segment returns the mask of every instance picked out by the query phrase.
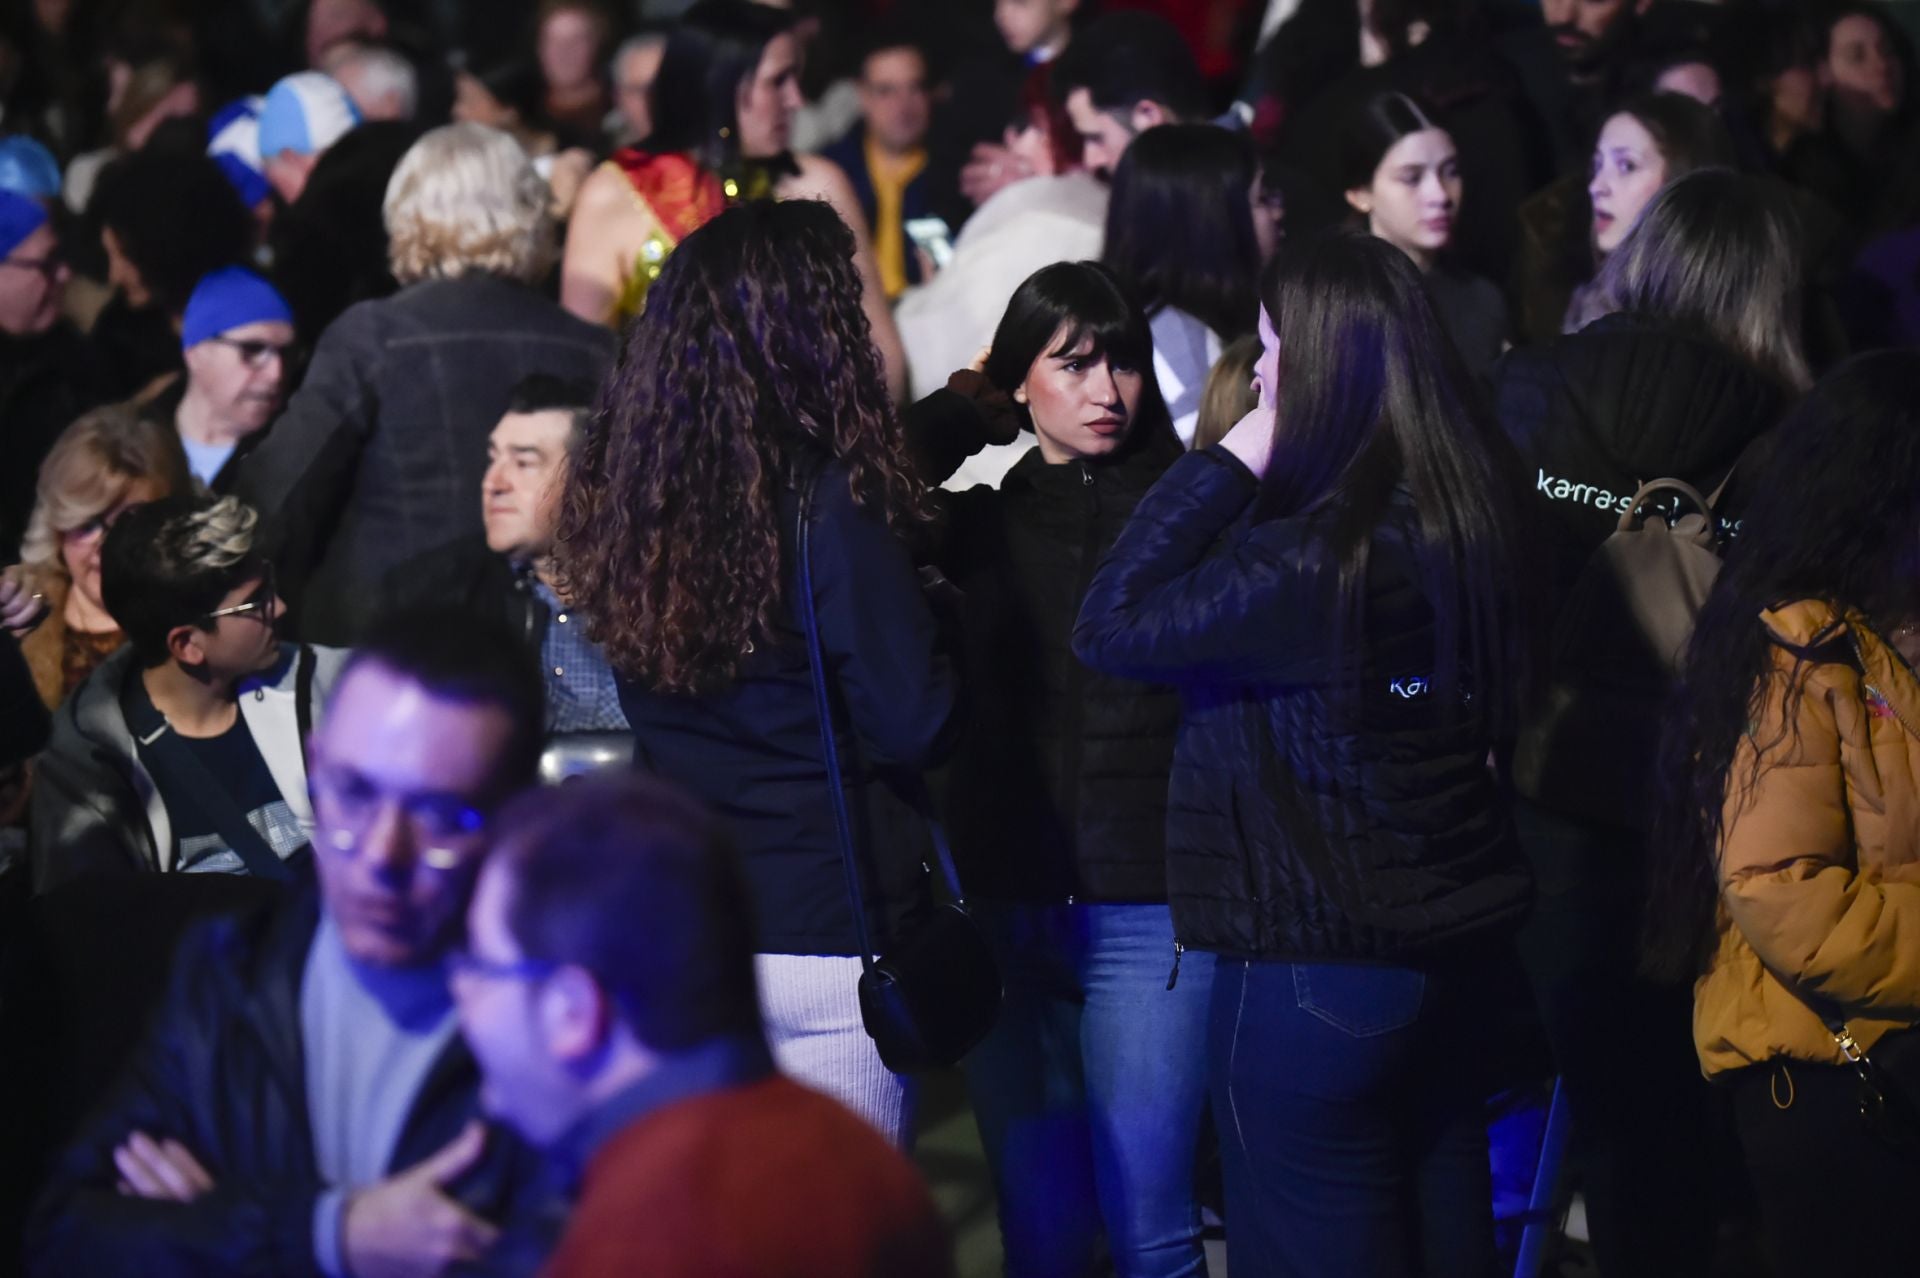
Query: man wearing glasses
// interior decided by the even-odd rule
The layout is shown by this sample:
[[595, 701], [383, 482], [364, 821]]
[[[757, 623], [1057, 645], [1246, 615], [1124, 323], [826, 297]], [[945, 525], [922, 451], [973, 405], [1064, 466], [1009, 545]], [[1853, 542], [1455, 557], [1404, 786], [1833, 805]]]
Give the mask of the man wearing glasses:
[[[130, 1070], [61, 1158], [26, 1234], [29, 1273], [48, 1275], [435, 1275], [488, 1259], [502, 1225], [523, 1222], [538, 1194], [536, 1161], [523, 1144], [478, 1122], [479, 1071], [459, 1037], [446, 974], [496, 805], [531, 781], [539, 758], [543, 718], [541, 674], [514, 634], [478, 618], [418, 613], [375, 624], [340, 676], [308, 746], [314, 823], [313, 867], [273, 909], [216, 921], [188, 939], [174, 964], [174, 984]], [[494, 1273], [531, 1269], [494, 1263]]]
[[739, 864], [716, 817], [676, 790], [628, 771], [524, 796], [502, 813], [469, 911], [466, 943], [451, 965], [462, 1029], [486, 1077], [488, 1109], [549, 1154], [573, 1211], [544, 1278], [683, 1278], [815, 1275], [837, 1278], [941, 1278], [954, 1272], [944, 1226], [920, 1176], [886, 1138], [839, 1103], [778, 1074], [767, 1046], [756, 989], [751, 907]]
[[[0, 562], [14, 561], [34, 502], [34, 486], [41, 461], [65, 427], [86, 410], [127, 392], [117, 384], [116, 371], [104, 367], [89, 342], [61, 315], [70, 273], [60, 253], [59, 236], [49, 217], [49, 200], [57, 197], [57, 186], [25, 181], [32, 175], [16, 164], [11, 186], [0, 173], [0, 424], [4, 424], [8, 464], [0, 474]], [[9, 138], [0, 143], [12, 150], [31, 145], [26, 139]], [[48, 155], [45, 166], [57, 182], [58, 170]]]
[[130, 642], [97, 669], [61, 709], [37, 780], [32, 815], [32, 869], [36, 892], [91, 872], [246, 873], [280, 880], [291, 876], [285, 861], [306, 851], [313, 823], [301, 740], [318, 686], [323, 692], [345, 654], [283, 645], [274, 625], [282, 606], [274, 591], [271, 568], [252, 551], [258, 516], [236, 499], [178, 496], [130, 508], [113, 523], [100, 552], [103, 602]]
[[183, 312], [182, 341], [186, 375], [154, 399], [147, 412], [178, 431], [192, 473], [213, 492], [226, 493], [238, 459], [263, 437], [265, 429], [283, 406], [295, 333], [293, 312], [286, 301], [265, 279], [242, 267], [228, 267], [208, 274], [198, 283]]

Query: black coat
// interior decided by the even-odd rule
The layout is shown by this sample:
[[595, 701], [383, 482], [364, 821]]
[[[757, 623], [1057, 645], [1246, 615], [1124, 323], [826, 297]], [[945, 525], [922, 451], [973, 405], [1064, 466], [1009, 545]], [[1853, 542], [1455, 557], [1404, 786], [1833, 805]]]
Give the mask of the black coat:
[[265, 549], [278, 568], [294, 631], [309, 642], [350, 647], [369, 620], [382, 582], [389, 571], [415, 556], [482, 531], [480, 494], [488, 436], [506, 409], [513, 386], [532, 372], [597, 382], [612, 355], [612, 333], [573, 317], [530, 288], [485, 274], [414, 284], [390, 298], [354, 305], [326, 330], [303, 385], [263, 442], [243, 461], [233, 492], [263, 512], [269, 522]]
[[62, 432], [79, 415], [124, 393], [122, 381], [101, 360], [92, 345], [64, 320], [44, 334], [20, 339], [0, 334], [0, 455], [6, 463], [0, 469], [0, 563], [16, 563], [36, 498], [36, 484], [41, 463]]
[[[28, 1272], [46, 1277], [219, 1278], [224, 1274], [306, 1278], [319, 1274], [313, 1251], [313, 1214], [322, 1186], [316, 1167], [306, 1092], [299, 991], [318, 918], [318, 893], [310, 880], [282, 906], [213, 920], [188, 936], [173, 964], [173, 980], [145, 1042], [120, 1080], [63, 1153], [27, 1229]], [[395, 1144], [388, 1170], [402, 1171], [442, 1149], [478, 1114], [478, 1067], [457, 1035], [432, 1068]], [[479, 1165], [447, 1189], [473, 1212], [510, 1225], [533, 1219], [547, 1200], [537, 1157], [503, 1130], [492, 1129]], [[135, 1131], [178, 1140], [195, 1154], [217, 1187], [188, 1206], [119, 1195], [111, 1151]]]
[[1168, 802], [1168, 882], [1177, 939], [1186, 946], [1258, 959], [1411, 961], [1487, 938], [1525, 911], [1531, 889], [1487, 763], [1491, 733], [1478, 716], [1432, 692], [1434, 620], [1414, 567], [1415, 511], [1401, 498], [1373, 536], [1364, 599], [1358, 683], [1336, 677], [1328, 630], [1337, 609], [1339, 571], [1310, 519], [1245, 520], [1258, 488], [1249, 470], [1220, 448], [1183, 457], [1141, 503], [1092, 583], [1075, 634], [1075, 648], [1089, 664], [1119, 675], [1177, 682], [1185, 698]]
[[[950, 768], [947, 799], [951, 833], [967, 890], [985, 896], [1013, 900], [1162, 902], [1166, 899], [1165, 819], [1167, 784], [1179, 711], [1174, 690], [1089, 670], [1072, 651], [1072, 628], [1095, 568], [1143, 496], [1184, 450], [1169, 428], [1096, 461], [1048, 465], [1035, 448], [1013, 467], [998, 490], [985, 486], [942, 495], [946, 514], [931, 557], [965, 597], [960, 614], [969, 716]], [[922, 402], [908, 418], [909, 441], [930, 483], [942, 480], [985, 442], [974, 414], [962, 408], [933, 415], [926, 410], [963, 402], [945, 390]]]
[[[1613, 532], [1624, 507], [1641, 485], [1656, 478], [1680, 478], [1709, 495], [1753, 441], [1776, 424], [1787, 402], [1784, 391], [1749, 364], [1715, 344], [1642, 317], [1615, 314], [1545, 345], [1512, 351], [1496, 369], [1496, 413], [1519, 453], [1532, 486], [1551, 607], [1556, 607], [1597, 548]], [[1723, 500], [1722, 517], [1736, 517], [1741, 498], [1736, 480]]]
[[537, 655], [549, 622], [549, 609], [533, 588], [531, 573], [518, 570], [505, 555], [492, 551], [480, 535], [429, 551], [389, 571], [382, 585], [378, 610], [382, 612], [410, 607], [445, 607], [500, 621], [511, 633], [521, 636]]
[[[748, 655], [736, 679], [722, 691], [700, 696], [662, 693], [617, 676], [640, 767], [681, 785], [727, 818], [746, 867], [760, 952], [850, 956], [859, 952], [830, 802], [806, 647], [792, 602], [798, 581], [791, 530], [797, 526], [799, 491], [783, 486], [777, 497], [784, 592], [774, 640]], [[923, 818], [914, 807], [922, 771], [944, 755], [955, 719], [956, 683], [950, 663], [938, 649], [936, 626], [907, 549], [875, 513], [854, 504], [843, 465], [833, 464], [819, 478], [811, 527], [814, 598], [833, 694], [836, 733], [876, 947], [929, 900], [924, 863], [931, 849]]]

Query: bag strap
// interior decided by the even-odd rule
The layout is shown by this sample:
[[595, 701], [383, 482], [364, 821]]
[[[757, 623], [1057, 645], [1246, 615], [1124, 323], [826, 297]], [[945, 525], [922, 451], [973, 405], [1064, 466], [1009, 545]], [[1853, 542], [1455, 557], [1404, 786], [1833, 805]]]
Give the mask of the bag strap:
[[300, 644], [297, 652], [295, 678], [295, 706], [299, 748], [303, 762], [303, 769], [307, 766], [306, 753], [313, 726], [312, 704], [315, 669], [317, 662], [316, 654], [310, 645]]
[[[864, 970], [872, 970], [875, 960], [847, 805], [837, 743], [834, 736], [829, 689], [814, 594], [811, 564], [811, 513], [820, 471], [816, 466], [801, 479], [795, 546], [798, 586], [795, 604], [805, 637], [830, 800]], [[915, 797], [926, 816], [938, 863], [955, 904], [964, 906], [965, 901], [945, 830], [932, 814], [923, 792], [916, 792]]]
[[798, 583], [796, 603], [805, 637], [831, 806], [864, 971], [871, 971], [875, 964], [859, 870], [855, 855], [838, 751], [833, 731], [825, 665], [814, 598], [810, 558], [810, 530], [812, 505], [819, 472], [814, 468], [801, 479], [795, 549]]
[[292, 872], [241, 812], [226, 789], [218, 783], [157, 708], [152, 708], [135, 695], [133, 682], [140, 674], [131, 671], [121, 694], [122, 710], [139, 748], [161, 789], [191, 794], [214, 823], [216, 831], [254, 877], [278, 881], [291, 881]]

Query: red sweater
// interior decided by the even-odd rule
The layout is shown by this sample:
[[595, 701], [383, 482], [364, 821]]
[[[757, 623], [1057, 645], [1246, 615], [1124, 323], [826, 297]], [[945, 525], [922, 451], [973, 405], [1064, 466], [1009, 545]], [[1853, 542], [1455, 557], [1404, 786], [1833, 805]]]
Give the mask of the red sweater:
[[542, 1278], [950, 1278], [953, 1260], [945, 1229], [918, 1171], [878, 1133], [837, 1103], [778, 1075], [748, 1085], [703, 1095], [652, 1113], [621, 1131], [595, 1155], [586, 1170], [578, 1206]]

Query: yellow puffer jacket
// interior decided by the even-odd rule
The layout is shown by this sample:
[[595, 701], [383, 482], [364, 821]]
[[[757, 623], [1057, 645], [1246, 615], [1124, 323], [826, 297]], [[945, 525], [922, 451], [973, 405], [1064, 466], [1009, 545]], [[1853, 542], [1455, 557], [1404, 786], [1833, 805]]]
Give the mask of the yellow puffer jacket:
[[[1709, 969], [1696, 985], [1693, 1033], [1707, 1076], [1778, 1057], [1835, 1064], [1844, 1058], [1820, 1020], [1793, 991], [1823, 999], [1846, 1017], [1855, 1036], [1867, 1048], [1888, 1031], [1920, 1023], [1920, 683], [1900, 657], [1855, 614], [1840, 615], [1823, 602], [1803, 601], [1761, 615], [1779, 645], [1757, 721], [1738, 749], [1729, 776], [1721, 846], [1719, 936]], [[1819, 652], [1803, 662], [1788, 647]]]

